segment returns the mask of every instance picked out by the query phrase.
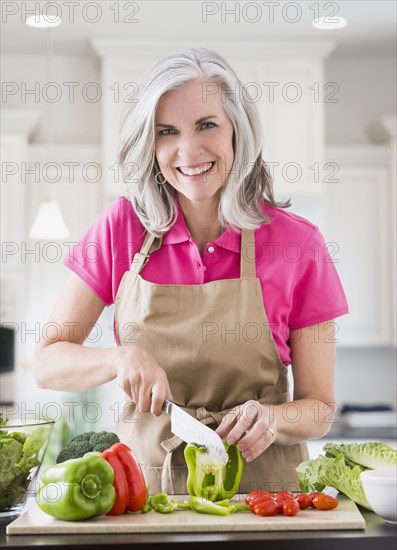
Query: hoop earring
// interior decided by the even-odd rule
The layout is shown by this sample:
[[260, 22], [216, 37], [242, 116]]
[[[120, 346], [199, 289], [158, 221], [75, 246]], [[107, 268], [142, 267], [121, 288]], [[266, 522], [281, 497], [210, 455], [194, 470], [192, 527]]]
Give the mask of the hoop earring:
[[[164, 185], [167, 181], [165, 177], [164, 176], [160, 170], [159, 172], [157, 172], [155, 176], [155, 180], [158, 185]], [[160, 175], [165, 179], [163, 181], [159, 181], [158, 178], [159, 174]]]

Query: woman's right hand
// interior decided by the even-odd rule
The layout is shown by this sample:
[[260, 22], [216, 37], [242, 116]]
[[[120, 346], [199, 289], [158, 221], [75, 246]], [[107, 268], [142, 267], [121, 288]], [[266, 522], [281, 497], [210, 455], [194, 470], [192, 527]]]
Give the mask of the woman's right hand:
[[173, 400], [166, 373], [159, 365], [154, 357], [144, 349], [138, 346], [121, 346], [117, 348], [118, 352], [114, 366], [114, 373], [120, 387], [130, 398], [137, 406], [139, 412], [149, 412], [158, 417], [162, 411], [162, 406], [165, 399]]

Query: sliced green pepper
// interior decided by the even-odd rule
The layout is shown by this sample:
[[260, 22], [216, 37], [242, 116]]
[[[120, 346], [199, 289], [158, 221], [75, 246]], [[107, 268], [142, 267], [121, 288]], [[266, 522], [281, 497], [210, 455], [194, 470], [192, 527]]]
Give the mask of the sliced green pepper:
[[207, 514], [224, 516], [230, 514], [233, 510], [233, 505], [220, 505], [212, 501], [205, 499], [201, 497], [191, 496], [189, 500], [189, 504], [191, 509], [199, 513]]
[[78, 459], [71, 459], [46, 469], [41, 476], [41, 480], [44, 484], [39, 490], [36, 496], [36, 502], [44, 512], [59, 519], [71, 521], [81, 520], [91, 517], [106, 514], [114, 505], [116, 494], [113, 486], [114, 476], [114, 471], [105, 459], [101, 457], [99, 453], [91, 452]]
[[146, 485], [146, 502], [144, 506], [140, 511], [142, 513], [146, 513], [150, 511], [152, 509], [150, 504], [149, 489], [149, 485]]
[[150, 496], [150, 506], [158, 512], [163, 513], [170, 513], [174, 511], [178, 506], [177, 500], [175, 499], [169, 500], [167, 493], [160, 493]]
[[184, 453], [188, 469], [187, 490], [190, 495], [204, 498], [211, 501], [222, 500], [226, 498], [232, 498], [238, 490], [243, 472], [243, 460], [240, 452], [235, 444], [230, 445], [224, 442], [225, 449], [228, 456], [228, 462], [224, 464], [211, 456], [205, 446], [192, 443], [186, 446]]

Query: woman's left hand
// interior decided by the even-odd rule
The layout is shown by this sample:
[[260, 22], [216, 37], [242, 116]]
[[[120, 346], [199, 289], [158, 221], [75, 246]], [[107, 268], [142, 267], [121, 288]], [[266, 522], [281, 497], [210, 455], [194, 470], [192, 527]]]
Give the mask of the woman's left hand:
[[226, 439], [227, 444], [237, 443], [238, 448], [247, 462], [254, 460], [271, 445], [275, 441], [277, 433], [277, 422], [275, 418], [271, 418], [270, 409], [268, 405], [262, 405], [256, 401], [250, 400], [243, 404], [235, 407], [228, 412], [223, 418], [216, 431], [219, 436]]

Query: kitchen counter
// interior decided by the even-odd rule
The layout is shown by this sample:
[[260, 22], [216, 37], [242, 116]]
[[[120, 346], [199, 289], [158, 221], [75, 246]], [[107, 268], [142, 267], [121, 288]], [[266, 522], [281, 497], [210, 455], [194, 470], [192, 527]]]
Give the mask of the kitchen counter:
[[366, 530], [326, 531], [265, 532], [203, 533], [150, 534], [68, 535], [6, 535], [6, 525], [15, 519], [15, 516], [10, 518], [1, 518], [0, 523], [0, 547], [25, 550], [29, 547], [36, 546], [45, 547], [46, 550], [55, 549], [66, 546], [76, 550], [90, 547], [113, 548], [117, 545], [130, 545], [135, 549], [179, 548], [183, 549], [188, 546], [189, 550], [201, 549], [204, 543], [206, 550], [215, 549], [240, 550], [243, 544], [247, 550], [259, 549], [263, 550], [265, 542], [271, 542], [272, 550], [290, 549], [299, 550], [336, 550], [374, 550], [396, 550], [397, 544], [397, 526], [385, 524], [376, 514], [360, 509], [366, 522]]
[[387, 427], [388, 428], [376, 427], [350, 427], [345, 425], [341, 422], [334, 422], [329, 432], [322, 438], [316, 441], [348, 439], [359, 442], [372, 440], [383, 441], [392, 446], [395, 446], [397, 435], [397, 428], [393, 428]]

